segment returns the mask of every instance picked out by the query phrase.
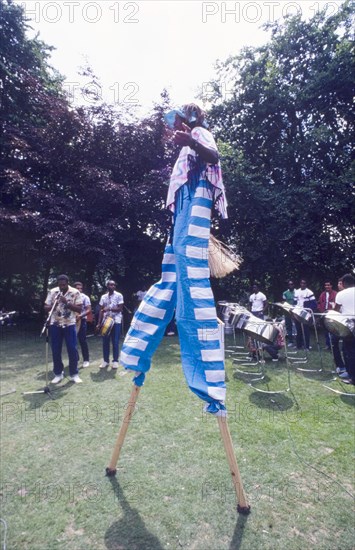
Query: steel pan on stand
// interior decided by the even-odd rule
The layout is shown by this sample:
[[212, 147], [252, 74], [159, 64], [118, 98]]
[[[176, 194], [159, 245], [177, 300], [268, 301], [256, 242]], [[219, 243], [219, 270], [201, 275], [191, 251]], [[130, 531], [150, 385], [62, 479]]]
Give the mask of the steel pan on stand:
[[355, 336], [355, 319], [348, 316], [343, 316], [340, 312], [333, 310], [329, 310], [326, 314], [323, 320], [325, 326], [327, 330], [336, 336], [340, 338], [351, 338]]
[[232, 311], [233, 307], [237, 306], [238, 304], [225, 301], [218, 301], [217, 305], [218, 303], [219, 314], [225, 326], [225, 333], [228, 334], [233, 334], [234, 330], [233, 326], [229, 323], [230, 312]]

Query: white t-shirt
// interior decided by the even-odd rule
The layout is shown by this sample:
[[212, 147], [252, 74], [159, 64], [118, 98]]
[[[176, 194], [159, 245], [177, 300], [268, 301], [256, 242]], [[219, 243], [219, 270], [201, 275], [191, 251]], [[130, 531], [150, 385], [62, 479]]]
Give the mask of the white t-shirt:
[[[115, 308], [119, 305], [124, 303], [123, 295], [115, 290], [111, 296], [108, 292], [102, 296], [100, 300], [99, 305], [105, 308], [109, 308], [111, 307]], [[110, 315], [110, 316], [114, 318], [115, 323], [121, 323], [122, 317], [122, 312], [105, 312], [103, 319]]]
[[266, 297], [263, 293], [259, 291], [258, 293], [254, 293], [250, 296], [249, 301], [252, 305], [251, 306], [251, 311], [254, 312], [262, 312], [264, 308], [264, 302], [266, 301]]
[[303, 289], [299, 288], [300, 289], [295, 290], [295, 298], [297, 301], [297, 306], [302, 307], [304, 306], [304, 302], [307, 298], [307, 300], [311, 299], [315, 299], [314, 294], [311, 290], [307, 288]]
[[341, 306], [340, 312], [344, 315], [348, 315], [355, 318], [355, 287], [351, 287], [338, 292], [336, 299], [336, 304]]

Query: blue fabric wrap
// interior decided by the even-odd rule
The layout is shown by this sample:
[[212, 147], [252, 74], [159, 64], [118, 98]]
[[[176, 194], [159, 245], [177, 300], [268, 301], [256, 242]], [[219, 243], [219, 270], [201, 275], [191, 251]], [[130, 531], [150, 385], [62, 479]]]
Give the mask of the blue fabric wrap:
[[139, 372], [134, 380], [136, 385], [143, 385], [145, 374], [150, 368], [152, 356], [157, 348], [176, 309], [176, 319], [181, 349], [181, 358], [184, 374], [191, 391], [207, 403], [205, 410], [213, 414], [225, 414], [226, 410], [225, 406], [224, 355], [220, 340], [220, 335], [214, 301], [210, 285], [208, 265], [208, 248], [213, 191], [209, 182], [202, 179], [190, 185], [185, 183], [179, 190], [176, 202], [179, 206], [175, 213], [172, 243], [166, 246], [162, 264], [162, 279], [150, 288], [135, 315], [122, 348], [120, 360], [124, 367]]

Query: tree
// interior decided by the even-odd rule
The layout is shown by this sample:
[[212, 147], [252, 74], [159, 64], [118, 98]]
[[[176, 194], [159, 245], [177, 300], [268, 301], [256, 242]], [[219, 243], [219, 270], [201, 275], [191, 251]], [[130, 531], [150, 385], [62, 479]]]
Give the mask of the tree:
[[[244, 258], [244, 273], [250, 281], [260, 279], [278, 297], [289, 276], [306, 276], [316, 287], [326, 277], [335, 277], [354, 267], [352, 253], [354, 238], [353, 226], [354, 212], [351, 197], [352, 166], [351, 159], [351, 147], [354, 125], [352, 106], [354, 63], [351, 37], [352, 5], [346, 2], [336, 15], [328, 18], [324, 12], [317, 14], [307, 23], [299, 17], [290, 18], [283, 24], [271, 24], [272, 36], [270, 42], [261, 48], [248, 48], [218, 66], [218, 79], [213, 84], [215, 91], [213, 98], [220, 103], [212, 108], [212, 115], [220, 138], [224, 143], [224, 175], [229, 197], [231, 219], [224, 231], [237, 240], [240, 252]], [[233, 88], [232, 98], [223, 101], [220, 96], [221, 82], [229, 78], [228, 89]]]

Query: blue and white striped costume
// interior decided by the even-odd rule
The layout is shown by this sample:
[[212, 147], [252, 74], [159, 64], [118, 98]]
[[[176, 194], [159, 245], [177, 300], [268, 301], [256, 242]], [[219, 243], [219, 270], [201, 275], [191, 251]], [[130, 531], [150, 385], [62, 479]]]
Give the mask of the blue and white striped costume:
[[[213, 165], [201, 164], [194, 151], [188, 147], [183, 147], [173, 172], [178, 173], [181, 180], [181, 159], [188, 159], [190, 170], [182, 179], [184, 184], [176, 186], [174, 197], [174, 220], [172, 241], [167, 244], [163, 258], [161, 279], [150, 288], [135, 315], [124, 342], [120, 356], [120, 361], [125, 368], [137, 371], [137, 375], [134, 380], [137, 385], [143, 384], [146, 372], [150, 369], [152, 356], [161, 340], [176, 308], [176, 320], [181, 348], [182, 365], [188, 385], [194, 393], [207, 402], [206, 411], [220, 415], [227, 414], [224, 403], [226, 390], [225, 386], [224, 353], [219, 330], [214, 300], [209, 280], [208, 251], [211, 212], [214, 201], [219, 198], [219, 209], [226, 217], [224, 192], [220, 177], [218, 187], [205, 178], [213, 169]], [[199, 141], [216, 147], [210, 132], [196, 127], [192, 132], [194, 139], [199, 138], [202, 130], [203, 138]], [[220, 165], [216, 166], [216, 170], [220, 170]]]

